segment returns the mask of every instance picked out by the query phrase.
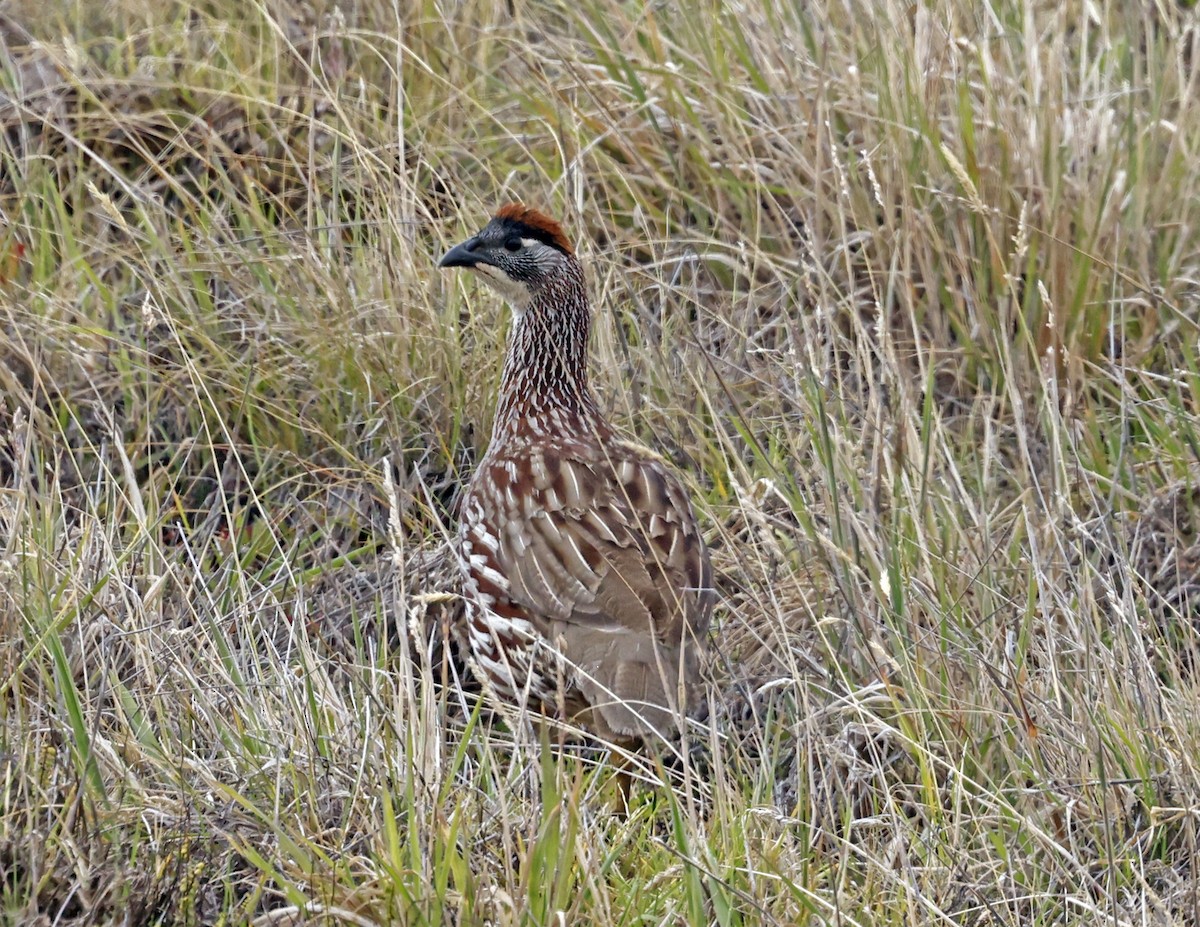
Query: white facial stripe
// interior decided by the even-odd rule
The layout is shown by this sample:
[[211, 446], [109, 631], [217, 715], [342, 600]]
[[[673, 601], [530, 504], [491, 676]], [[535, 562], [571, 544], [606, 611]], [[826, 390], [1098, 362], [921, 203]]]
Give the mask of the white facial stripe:
[[501, 269], [489, 264], [481, 263], [475, 265], [474, 269], [480, 276], [484, 283], [496, 291], [510, 303], [518, 317], [522, 315], [527, 307], [531, 297], [528, 287], [510, 277]]

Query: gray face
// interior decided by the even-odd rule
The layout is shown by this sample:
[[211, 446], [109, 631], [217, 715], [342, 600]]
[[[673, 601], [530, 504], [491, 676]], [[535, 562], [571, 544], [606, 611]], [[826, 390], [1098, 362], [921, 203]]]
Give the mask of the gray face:
[[539, 238], [535, 230], [510, 221], [497, 219], [492, 221], [476, 236], [450, 250], [439, 262], [439, 267], [465, 267], [476, 271], [484, 282], [507, 299], [518, 313], [523, 312], [538, 287], [557, 273], [566, 259], [564, 252]]

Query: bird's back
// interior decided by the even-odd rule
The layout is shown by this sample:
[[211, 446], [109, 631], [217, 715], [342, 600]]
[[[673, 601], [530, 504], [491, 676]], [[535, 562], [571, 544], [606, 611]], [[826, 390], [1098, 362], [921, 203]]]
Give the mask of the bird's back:
[[502, 697], [519, 699], [526, 690], [543, 703], [564, 703], [568, 712], [602, 735], [625, 740], [672, 729], [675, 715], [687, 707], [686, 686], [694, 681], [699, 648], [712, 608], [711, 567], [686, 491], [663, 462], [645, 450], [620, 441], [546, 435], [496, 444], [485, 455], [464, 499], [461, 539], [468, 584], [472, 646], [478, 662]]

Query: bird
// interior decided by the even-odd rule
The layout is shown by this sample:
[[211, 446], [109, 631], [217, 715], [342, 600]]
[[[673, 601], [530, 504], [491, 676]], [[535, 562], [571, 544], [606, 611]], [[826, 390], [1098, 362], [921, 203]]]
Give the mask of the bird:
[[512, 316], [491, 439], [460, 500], [458, 547], [465, 603], [462, 620], [475, 673], [494, 698], [572, 723], [612, 746], [626, 750], [677, 734], [699, 690], [699, 671], [715, 597], [710, 559], [688, 492], [670, 466], [654, 452], [622, 438], [602, 413], [588, 378], [588, 348], [592, 311], [583, 266], [559, 223], [534, 208], [515, 202], [501, 207], [480, 232], [446, 252], [438, 267], [469, 269], [510, 304]]

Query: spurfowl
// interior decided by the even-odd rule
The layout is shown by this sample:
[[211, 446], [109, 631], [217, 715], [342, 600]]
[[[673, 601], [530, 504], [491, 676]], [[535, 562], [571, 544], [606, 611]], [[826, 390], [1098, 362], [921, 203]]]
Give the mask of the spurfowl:
[[477, 671], [497, 697], [577, 722], [599, 738], [626, 745], [673, 732], [696, 687], [697, 663], [713, 604], [710, 563], [687, 493], [663, 461], [644, 448], [620, 440], [601, 413], [587, 382], [587, 350], [591, 313], [582, 267], [559, 225], [539, 212], [516, 203], [501, 208], [483, 231], [446, 253], [438, 266], [470, 268], [512, 304], [513, 316], [492, 439], [462, 499], [459, 541], [465, 581], [466, 630]]

